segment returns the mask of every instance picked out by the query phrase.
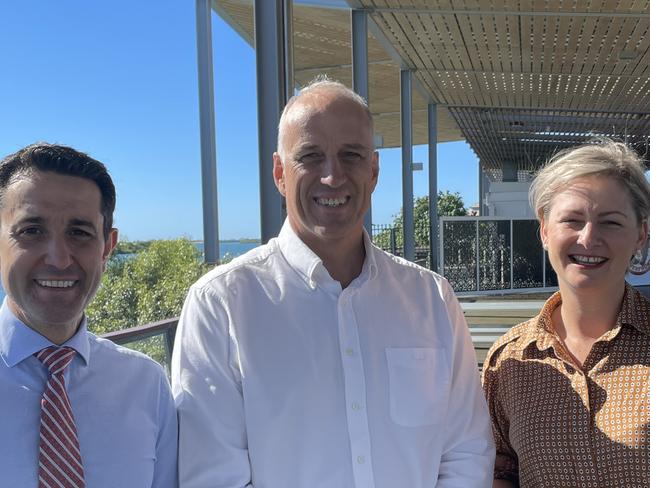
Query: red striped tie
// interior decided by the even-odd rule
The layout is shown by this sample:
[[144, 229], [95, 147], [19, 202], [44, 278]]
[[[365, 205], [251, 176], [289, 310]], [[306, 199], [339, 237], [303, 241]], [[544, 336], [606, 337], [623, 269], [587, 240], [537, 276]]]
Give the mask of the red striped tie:
[[75, 356], [76, 351], [67, 347], [56, 347], [52, 346], [42, 350], [35, 355], [49, 370], [50, 376], [45, 388], [41, 402], [41, 415], [39, 457], [39, 488], [81, 488], [85, 487], [83, 468], [76, 428], [72, 411], [65, 386], [64, 373], [65, 369]]

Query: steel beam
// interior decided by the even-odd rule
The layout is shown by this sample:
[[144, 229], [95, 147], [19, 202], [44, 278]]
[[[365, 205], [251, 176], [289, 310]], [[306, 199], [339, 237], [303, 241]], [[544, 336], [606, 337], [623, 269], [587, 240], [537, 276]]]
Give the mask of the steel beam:
[[438, 270], [438, 220], [437, 197], [438, 193], [437, 182], [437, 105], [434, 103], [428, 103], [428, 151], [429, 173], [429, 239], [430, 269], [437, 272]]
[[412, 156], [412, 116], [411, 112], [412, 106], [412, 72], [409, 70], [400, 70], [401, 129], [402, 159], [403, 225], [403, 234], [404, 258], [413, 261], [415, 257], [413, 195]]
[[286, 75], [285, 26], [292, 19], [285, 19], [285, 2], [291, 0], [255, 0], [254, 15], [258, 117], [259, 163], [260, 193], [261, 239], [263, 243], [279, 234], [283, 221], [282, 198], [275, 186], [272, 170], [272, 155], [277, 147], [277, 129], [282, 109], [286, 103], [287, 85]]
[[197, 57], [200, 129], [203, 219], [204, 262], [215, 265], [220, 257], [219, 247], [216, 145], [216, 129], [214, 107], [214, 90], [211, 17], [212, 13], [210, 0], [196, 0]]

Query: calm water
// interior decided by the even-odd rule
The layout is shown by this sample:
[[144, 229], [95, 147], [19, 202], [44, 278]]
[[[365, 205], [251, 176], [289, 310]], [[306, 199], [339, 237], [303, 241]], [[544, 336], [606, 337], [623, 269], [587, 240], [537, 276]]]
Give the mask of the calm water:
[[[233, 257], [235, 257], [245, 253], [250, 250], [260, 245], [260, 242], [249, 242], [227, 241], [220, 241], [219, 245], [220, 257], [223, 258], [227, 254]], [[196, 242], [195, 244], [202, 253], [204, 249], [204, 242]]]

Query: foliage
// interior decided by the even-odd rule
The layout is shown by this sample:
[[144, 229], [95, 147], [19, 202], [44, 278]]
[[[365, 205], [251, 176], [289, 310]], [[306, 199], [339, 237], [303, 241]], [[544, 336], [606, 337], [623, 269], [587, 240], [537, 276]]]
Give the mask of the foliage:
[[[448, 191], [443, 192], [439, 192], [437, 204], [438, 205], [437, 212], [438, 216], [466, 216], [467, 212], [461, 195], [457, 192], [452, 193]], [[428, 206], [428, 197], [424, 197], [427, 201]]]
[[[415, 198], [414, 205], [414, 221], [415, 243], [416, 248], [421, 247], [428, 247], [429, 243], [429, 196]], [[439, 191], [437, 199], [437, 216], [463, 216], [467, 214], [462, 197], [458, 192], [452, 193], [448, 191]], [[402, 210], [395, 216], [391, 226], [394, 230], [387, 229], [374, 236], [374, 242], [380, 247], [384, 249], [390, 249], [391, 231], [395, 234], [395, 241], [398, 248], [403, 247], [403, 214]]]
[[[207, 265], [202, 264], [200, 253], [193, 243], [186, 239], [151, 241], [144, 250], [134, 256], [114, 255], [109, 262], [96, 296], [87, 309], [88, 325], [96, 335], [178, 316], [189, 286], [208, 270]], [[142, 349], [156, 359], [160, 360], [164, 355], [161, 342], [157, 341], [156, 345], [145, 344]]]
[[151, 245], [153, 241], [129, 241], [125, 240], [119, 242], [114, 250], [114, 255], [127, 254], [136, 254], [146, 249]]

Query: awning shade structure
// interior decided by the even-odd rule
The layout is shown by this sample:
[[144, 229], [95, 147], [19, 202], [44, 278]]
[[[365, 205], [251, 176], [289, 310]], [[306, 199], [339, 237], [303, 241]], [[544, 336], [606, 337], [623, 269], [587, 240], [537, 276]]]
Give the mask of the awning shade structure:
[[[413, 143], [427, 143], [427, 102], [437, 102], [438, 142], [466, 139], [480, 160], [483, 168], [492, 180], [501, 180], [503, 164], [516, 165], [519, 179], [526, 179], [554, 151], [602, 135], [628, 140], [642, 154], [649, 153], [650, 117], [650, 1], [621, 0], [574, 1], [552, 0], [489, 1], [348, 0], [349, 6], [368, 12], [371, 32], [368, 46], [370, 107], [375, 116], [377, 133], [382, 136], [384, 147], [400, 146], [400, 68], [413, 70]], [[302, 85], [322, 72], [351, 86], [351, 30], [349, 9], [316, 7], [295, 2], [293, 10], [293, 38], [295, 82]], [[251, 43], [253, 38], [253, 1], [217, 0], [212, 6]]]

